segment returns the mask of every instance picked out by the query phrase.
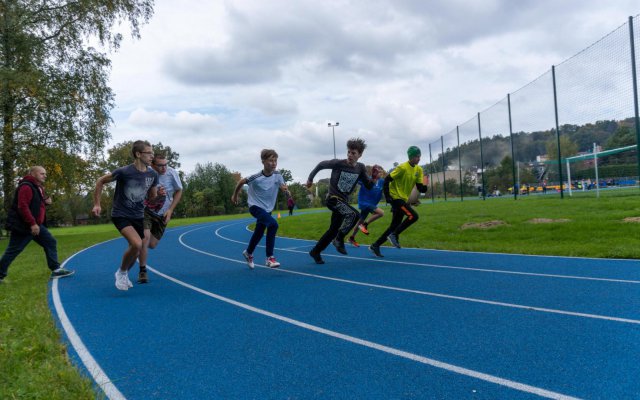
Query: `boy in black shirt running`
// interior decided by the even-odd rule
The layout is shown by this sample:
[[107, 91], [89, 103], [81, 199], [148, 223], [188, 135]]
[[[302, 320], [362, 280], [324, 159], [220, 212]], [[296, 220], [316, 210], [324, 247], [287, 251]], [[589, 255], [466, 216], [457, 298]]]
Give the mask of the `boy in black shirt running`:
[[315, 175], [322, 169], [332, 169], [326, 205], [332, 212], [330, 226], [314, 247], [309, 253], [317, 264], [325, 264], [320, 254], [332, 241], [338, 252], [347, 254], [344, 244], [344, 238], [353, 228], [359, 219], [359, 212], [349, 204], [348, 197], [354, 190], [359, 179], [367, 189], [373, 188], [373, 183], [369, 178], [364, 164], [358, 162], [366, 146], [364, 140], [357, 138], [347, 141], [347, 159], [334, 159], [320, 162], [309, 175], [306, 187], [311, 188]]

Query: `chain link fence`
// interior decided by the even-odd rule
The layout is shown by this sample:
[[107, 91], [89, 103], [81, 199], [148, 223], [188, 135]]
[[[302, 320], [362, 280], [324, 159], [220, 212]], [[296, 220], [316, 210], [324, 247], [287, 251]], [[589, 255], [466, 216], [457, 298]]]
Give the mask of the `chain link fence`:
[[637, 63], [639, 57], [636, 50], [640, 41], [640, 27], [634, 26], [637, 15], [595, 43], [546, 72], [539, 77], [445, 134], [428, 145], [429, 153], [425, 172], [429, 177], [431, 199], [458, 200], [510, 195], [516, 199], [523, 195], [538, 194], [563, 196], [594, 189], [631, 187], [637, 190], [640, 171], [639, 149], [640, 127], [638, 112]]

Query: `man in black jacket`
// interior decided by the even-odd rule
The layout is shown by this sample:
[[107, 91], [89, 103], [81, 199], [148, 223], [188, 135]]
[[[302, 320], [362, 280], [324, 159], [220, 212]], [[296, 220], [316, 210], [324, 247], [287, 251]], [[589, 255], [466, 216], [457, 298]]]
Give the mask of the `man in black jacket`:
[[58, 260], [56, 239], [51, 234], [44, 224], [45, 220], [46, 205], [51, 204], [51, 199], [45, 195], [43, 185], [47, 177], [46, 170], [40, 166], [32, 166], [28, 174], [21, 179], [15, 193], [12, 206], [7, 213], [6, 229], [11, 232], [9, 244], [0, 260], [0, 283], [7, 275], [8, 269], [12, 261], [21, 253], [32, 239], [44, 249], [48, 266], [51, 271], [51, 278], [59, 278], [69, 276], [75, 272], [61, 268]]

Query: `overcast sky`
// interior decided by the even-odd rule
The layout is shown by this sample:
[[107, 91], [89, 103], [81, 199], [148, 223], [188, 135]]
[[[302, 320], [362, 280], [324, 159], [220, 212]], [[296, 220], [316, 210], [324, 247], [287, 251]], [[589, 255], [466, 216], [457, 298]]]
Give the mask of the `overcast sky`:
[[[295, 180], [303, 182], [318, 161], [333, 158], [333, 138], [328, 123], [339, 122], [335, 132], [337, 158], [346, 158], [345, 141], [352, 137], [363, 137], [369, 145], [360, 161], [389, 168], [395, 161], [406, 161], [406, 148], [413, 144], [423, 148], [423, 164], [428, 144], [550, 69], [606, 35], [640, 12], [638, 0], [393, 0], [324, 0], [232, 0], [156, 0], [154, 18], [141, 29], [142, 40], [127, 39], [112, 57], [111, 85], [117, 97], [109, 146], [128, 140], [143, 139], [168, 145], [180, 154], [181, 170], [191, 173], [197, 163], [218, 162], [245, 176], [261, 170], [260, 149], [273, 147], [279, 154], [279, 168], [290, 169]], [[329, 176], [325, 171], [316, 178]]]

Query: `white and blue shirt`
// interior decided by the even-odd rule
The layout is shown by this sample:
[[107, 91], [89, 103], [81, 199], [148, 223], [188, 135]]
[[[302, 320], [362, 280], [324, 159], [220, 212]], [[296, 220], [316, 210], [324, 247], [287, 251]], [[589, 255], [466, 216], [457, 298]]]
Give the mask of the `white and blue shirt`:
[[278, 191], [281, 186], [285, 184], [284, 180], [280, 172], [275, 171], [269, 176], [264, 175], [263, 171], [261, 171], [247, 178], [246, 177], [248, 188], [248, 207], [255, 206], [259, 207], [268, 212], [270, 212], [274, 209], [277, 198]]

